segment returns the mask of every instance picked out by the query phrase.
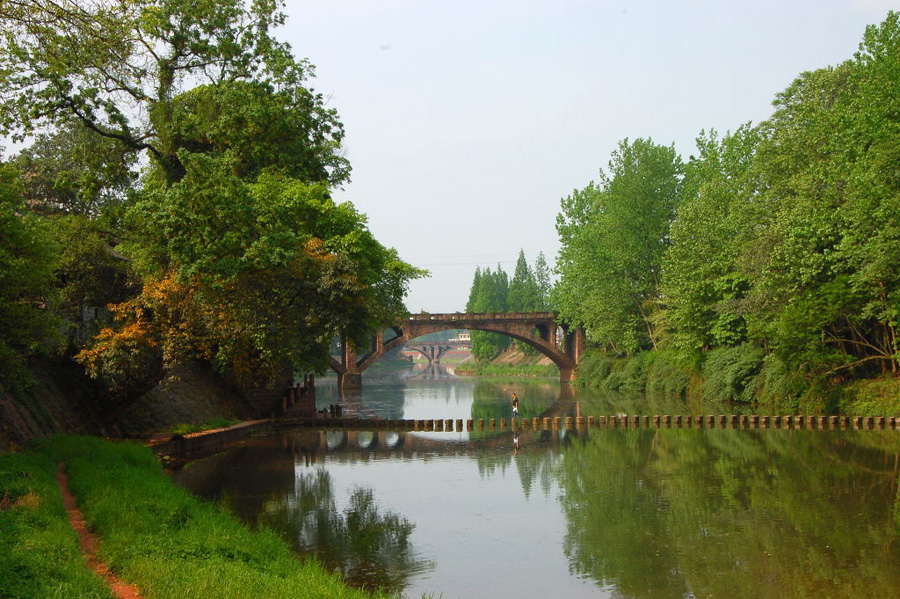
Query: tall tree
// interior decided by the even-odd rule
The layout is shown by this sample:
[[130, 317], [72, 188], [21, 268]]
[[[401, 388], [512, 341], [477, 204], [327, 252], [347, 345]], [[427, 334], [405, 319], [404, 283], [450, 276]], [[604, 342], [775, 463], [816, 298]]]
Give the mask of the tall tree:
[[633, 142], [622, 141], [609, 164], [609, 175], [601, 171], [599, 185], [592, 184], [562, 201], [562, 211], [556, 219], [562, 245], [558, 267], [560, 275], [555, 301], [564, 319], [585, 325], [590, 338], [601, 345], [620, 352], [633, 352], [639, 349], [658, 346], [657, 316], [661, 305], [660, 278], [662, 257], [669, 244], [669, 230], [681, 193], [682, 164], [673, 147], [659, 146], [650, 140], [638, 139]]
[[[508, 305], [507, 301], [509, 289], [508, 276], [498, 264], [496, 273], [489, 268], [482, 269], [477, 267], [470, 295], [471, 300], [467, 307], [467, 312], [474, 313], [483, 313], [506, 312]], [[480, 361], [490, 360], [499, 352], [507, 348], [510, 342], [508, 337], [494, 333], [479, 331], [471, 331], [472, 354]]]
[[[346, 180], [350, 169], [338, 150], [344, 132], [334, 110], [326, 108], [323, 99], [303, 85], [313, 70], [311, 64], [293, 57], [289, 46], [274, 39], [269, 31], [285, 22], [280, 0], [259, 0], [248, 4], [241, 0], [186, 2], [179, 0], [99, 0], [89, 3], [72, 0], [34, 0], [28, 3], [5, 1], [0, 4], [0, 90], [0, 122], [4, 132], [20, 136], [46, 126], [74, 120], [103, 137], [115, 140], [134, 153], [146, 153], [172, 184], [186, 174], [178, 151], [228, 146], [245, 156], [256, 151], [271, 156], [273, 144], [288, 143], [295, 171], [304, 170], [304, 179], [338, 184]], [[262, 142], [254, 149], [247, 141], [257, 138]]]
[[761, 171], [767, 184], [765, 199], [767, 218], [757, 225], [759, 250], [746, 262], [756, 282], [750, 301], [756, 315], [751, 333], [763, 338], [788, 362], [809, 372], [874, 373], [899, 371], [897, 321], [900, 314], [900, 269], [893, 258], [900, 250], [900, 182], [893, 166], [900, 158], [896, 142], [900, 126], [900, 102], [895, 94], [900, 88], [900, 26], [894, 11], [881, 25], [869, 27], [855, 59], [834, 67], [803, 74], [776, 98], [776, 113], [762, 125], [763, 139], [758, 153]]
[[538, 310], [540, 306], [540, 299], [537, 284], [532, 269], [528, 264], [523, 250], [520, 251], [513, 277], [509, 284], [507, 305], [510, 312], [521, 312]]
[[550, 296], [552, 287], [551, 278], [551, 272], [544, 255], [543, 252], [539, 252], [535, 262], [533, 270], [539, 299], [539, 303], [535, 309], [542, 311], [549, 310], [551, 306]]
[[68, 0], [0, 3], [0, 121], [4, 132], [22, 136], [43, 127], [72, 125], [112, 142], [128, 156], [141, 156], [146, 165], [139, 185], [130, 195], [118, 252], [128, 258], [144, 284], [138, 295], [113, 307], [119, 323], [104, 330], [79, 356], [91, 373], [107, 379], [115, 390], [130, 398], [152, 383], [163, 368], [187, 359], [204, 358], [248, 383], [269, 380], [288, 363], [301, 368], [323, 368], [329, 337], [339, 332], [361, 342], [365, 330], [388, 322], [405, 310], [401, 301], [410, 280], [425, 273], [402, 262], [394, 250], [381, 246], [368, 231], [364, 217], [348, 204], [337, 205], [330, 199], [330, 189], [348, 180], [350, 167], [339, 149], [344, 130], [334, 110], [306, 85], [313, 66], [292, 56], [290, 49], [269, 33], [284, 22], [283, 1], [99, 0], [89, 3]]
[[45, 224], [25, 208], [23, 185], [17, 170], [9, 164], [0, 164], [0, 383], [5, 389], [19, 391], [29, 383], [25, 362], [26, 357], [48, 347], [57, 333], [57, 323], [46, 306], [52, 298], [54, 275], [54, 259], [52, 237]]
[[685, 168], [685, 195], [671, 228], [671, 245], [665, 253], [663, 263], [663, 291], [668, 309], [668, 319], [676, 345], [681, 349], [696, 350], [739, 344], [746, 339], [746, 324], [741, 304], [751, 283], [741, 268], [741, 256], [752, 248], [755, 241], [751, 233], [761, 216], [755, 212], [761, 185], [755, 165], [755, 153], [759, 140], [759, 132], [748, 124], [720, 139], [715, 131], [702, 132], [697, 141], [699, 157], [692, 156]]

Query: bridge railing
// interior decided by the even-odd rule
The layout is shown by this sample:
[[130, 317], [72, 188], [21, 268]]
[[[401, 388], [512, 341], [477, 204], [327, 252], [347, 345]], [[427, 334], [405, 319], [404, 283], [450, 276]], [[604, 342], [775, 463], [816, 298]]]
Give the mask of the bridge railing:
[[412, 314], [408, 315], [408, 320], [419, 322], [440, 321], [442, 322], [484, 320], [535, 320], [556, 319], [556, 314], [552, 312], [502, 312], [500, 313], [472, 313]]

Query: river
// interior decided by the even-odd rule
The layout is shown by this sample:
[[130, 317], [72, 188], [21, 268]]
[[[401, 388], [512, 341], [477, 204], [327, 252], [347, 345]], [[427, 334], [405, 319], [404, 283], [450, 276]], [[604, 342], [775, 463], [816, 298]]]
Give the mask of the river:
[[[900, 586], [900, 495], [900, 431], [633, 429], [395, 433], [298, 429], [253, 439], [237, 449], [191, 463], [172, 475], [179, 484], [202, 496], [219, 502], [250, 524], [275, 529], [302, 554], [315, 556], [354, 585], [388, 590], [409, 597], [475, 598], [507, 596], [523, 599], [558, 597], [661, 598], [831, 598], [896, 597]], [[438, 368], [367, 374], [361, 396], [342, 402], [346, 410], [362, 417], [458, 419], [509, 418], [511, 392], [518, 393], [523, 418], [576, 407], [584, 414], [687, 413], [686, 406], [640, 398], [613, 397], [584, 392], [560, 395], [559, 385], [455, 378]], [[320, 383], [317, 403], [323, 407], [339, 401], [332, 384]], [[729, 413], [721, 407], [702, 406], [709, 413]]]

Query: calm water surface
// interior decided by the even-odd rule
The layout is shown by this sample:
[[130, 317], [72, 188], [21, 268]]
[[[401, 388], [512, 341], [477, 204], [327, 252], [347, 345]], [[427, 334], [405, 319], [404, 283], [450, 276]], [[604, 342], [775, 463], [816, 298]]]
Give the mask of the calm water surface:
[[[429, 593], [442, 598], [514, 597], [521, 599], [556, 597], [674, 598], [900, 597], [900, 496], [900, 431], [721, 430], [663, 429], [522, 432], [403, 433], [288, 430], [190, 465], [172, 476], [199, 495], [220, 501], [246, 521], [278, 529], [301, 553], [314, 555], [354, 585], [385, 588], [413, 599]], [[584, 415], [627, 413], [687, 413], [685, 406], [582, 394], [560, 397], [559, 386], [466, 380], [427, 370], [366, 377], [362, 396], [345, 401], [346, 409], [365, 417], [416, 418], [508, 418], [510, 392], [518, 392], [522, 416], [573, 414], [577, 404]], [[321, 407], [339, 401], [326, 383], [318, 393]], [[727, 413], [720, 407], [702, 406], [704, 413]]]

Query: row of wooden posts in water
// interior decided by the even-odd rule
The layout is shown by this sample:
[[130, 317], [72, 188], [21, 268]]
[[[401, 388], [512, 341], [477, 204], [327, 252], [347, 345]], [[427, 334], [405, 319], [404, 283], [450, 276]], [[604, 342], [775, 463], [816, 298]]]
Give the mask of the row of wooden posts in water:
[[562, 428], [571, 429], [626, 429], [651, 428], [786, 429], [855, 430], [900, 429], [900, 418], [892, 417], [809, 416], [789, 415], [779, 416], [743, 415], [614, 415], [608, 416], [533, 418], [467, 419], [389, 420], [363, 420], [351, 418], [317, 419], [295, 424], [312, 424], [337, 428], [400, 429], [415, 431], [458, 432], [480, 430], [549, 430]]

